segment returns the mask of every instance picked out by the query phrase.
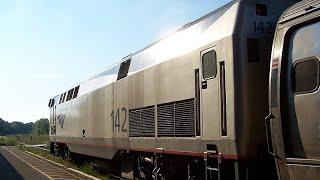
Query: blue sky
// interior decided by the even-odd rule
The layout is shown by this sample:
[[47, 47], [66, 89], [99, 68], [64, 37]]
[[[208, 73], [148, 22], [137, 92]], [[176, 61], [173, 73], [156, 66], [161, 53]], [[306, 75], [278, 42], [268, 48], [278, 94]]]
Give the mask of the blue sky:
[[191, 21], [196, 19], [230, 1], [230, 0], [114, 0], [57, 0], [53, 1], [45, 0], [0, 0], [0, 117], [8, 121], [19, 121], [26, 122], [35, 121], [43, 117], [48, 117], [49, 111], [47, 105], [49, 98], [63, 91], [103, 70], [123, 57], [144, 47], [168, 33]]

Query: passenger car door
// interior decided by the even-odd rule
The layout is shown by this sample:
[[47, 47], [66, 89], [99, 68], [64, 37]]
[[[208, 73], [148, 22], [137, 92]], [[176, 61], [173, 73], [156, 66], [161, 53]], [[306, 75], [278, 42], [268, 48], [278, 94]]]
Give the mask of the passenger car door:
[[320, 177], [320, 92], [319, 88], [320, 80], [320, 22], [315, 22], [299, 27], [288, 33], [287, 39], [288, 43], [286, 55], [287, 64], [284, 65], [283, 72], [284, 72], [281, 104], [283, 132], [285, 149], [286, 161], [290, 179], [308, 179], [318, 177]]

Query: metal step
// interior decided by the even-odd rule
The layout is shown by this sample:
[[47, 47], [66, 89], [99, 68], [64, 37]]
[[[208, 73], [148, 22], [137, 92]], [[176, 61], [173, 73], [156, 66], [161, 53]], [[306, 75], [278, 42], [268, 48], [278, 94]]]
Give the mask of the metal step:
[[220, 171], [218, 170], [220, 169], [216, 168], [207, 167], [207, 170], [214, 171]]
[[[220, 180], [220, 165], [222, 161], [222, 154], [217, 151], [211, 151], [213, 150], [205, 152], [204, 153], [205, 170], [205, 179], [207, 180], [208, 178], [208, 171], [210, 175], [212, 174], [211, 172], [213, 172], [217, 174], [218, 180]], [[214, 166], [216, 165], [216, 167], [211, 167], [209, 164], [209, 160], [211, 162], [213, 161]], [[214, 156], [216, 157], [211, 157]]]

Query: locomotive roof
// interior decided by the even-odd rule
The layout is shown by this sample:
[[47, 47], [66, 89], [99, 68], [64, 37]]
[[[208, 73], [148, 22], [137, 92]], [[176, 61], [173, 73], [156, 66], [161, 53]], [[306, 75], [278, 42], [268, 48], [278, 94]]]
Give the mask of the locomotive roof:
[[[167, 40], [179, 34], [185, 33], [187, 37], [187, 35], [193, 35], [190, 33], [186, 31], [189, 31], [187, 30], [200, 28], [202, 32], [199, 33], [203, 33], [202, 34], [218, 21], [220, 17], [226, 13], [236, 2], [241, 1], [239, 0], [234, 0], [219, 8], [214, 10], [203, 16], [195, 20], [184, 25], [180, 28], [174, 32], [160, 39], [140, 50], [123, 58], [123, 59], [114, 64], [110, 66], [106, 70], [99, 74], [90, 78], [90, 79], [102, 76], [106, 74], [109, 74], [108, 71], [118, 64], [119, 66], [121, 62], [126, 61], [126, 60], [131, 58], [132, 59], [131, 63], [137, 60], [137, 56], [138, 56], [149, 50], [153, 48], [158, 48], [157, 45], [162, 44]], [[223, 37], [229, 35], [228, 32], [224, 32], [222, 36]], [[178, 43], [182, 45], [186, 42], [179, 42], [179, 41], [175, 43]], [[133, 70], [130, 64], [129, 72]], [[217, 33], [217, 30], [215, 30], [214, 33]], [[224, 22], [226, 24], [230, 22]], [[182, 39], [177, 39], [180, 40], [184, 40]], [[231, 23], [235, 23], [234, 21]], [[165, 49], [168, 50], [169, 48]], [[148, 60], [150, 61], [151, 58]], [[159, 50], [161, 49], [156, 49]]]
[[[205, 15], [198, 19], [186, 24], [176, 31], [161, 39], [138, 51], [125, 57], [120, 61], [112, 65], [102, 72], [81, 83], [80, 86], [79, 95], [81, 95], [107, 85], [113, 82], [117, 81], [117, 77], [120, 65], [124, 61], [131, 59], [128, 76], [144, 69], [155, 65], [184, 54], [227, 36], [232, 35], [233, 33], [237, 15], [237, 5], [240, 0], [233, 0], [227, 4]], [[58, 98], [59, 95], [55, 97]]]

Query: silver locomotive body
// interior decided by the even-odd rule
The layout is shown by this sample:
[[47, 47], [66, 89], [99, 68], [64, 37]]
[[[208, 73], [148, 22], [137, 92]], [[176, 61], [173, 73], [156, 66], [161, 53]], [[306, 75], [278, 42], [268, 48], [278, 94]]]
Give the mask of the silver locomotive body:
[[256, 160], [261, 152], [266, 151], [266, 144], [264, 118], [268, 113], [268, 77], [271, 47], [275, 28], [278, 19], [283, 10], [290, 5], [292, 1], [233, 1], [193, 22], [187, 24], [174, 33], [123, 59], [103, 72], [79, 84], [74, 88], [53, 98], [50, 102], [50, 141], [66, 145], [71, 152], [109, 159], [114, 159], [119, 151], [134, 152], [150, 152], [154, 153], [203, 158], [205, 152], [212, 151], [219, 152], [224, 159], [235, 161], [250, 160]]

